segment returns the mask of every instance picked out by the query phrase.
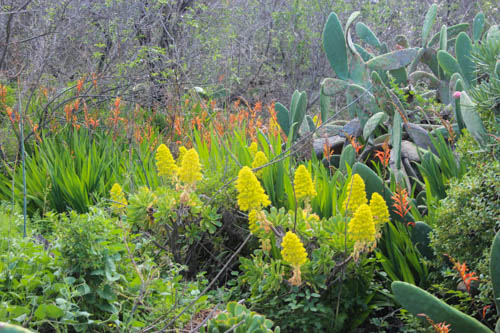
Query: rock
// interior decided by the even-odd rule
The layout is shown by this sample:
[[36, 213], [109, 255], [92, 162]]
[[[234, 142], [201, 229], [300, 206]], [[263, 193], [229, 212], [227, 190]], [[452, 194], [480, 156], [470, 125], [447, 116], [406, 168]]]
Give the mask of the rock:
[[322, 157], [323, 155], [325, 142], [329, 147], [329, 149], [334, 151], [335, 153], [340, 154], [341, 150], [344, 145], [346, 140], [345, 138], [338, 135], [337, 135], [326, 138], [315, 139], [313, 142], [313, 147], [316, 154], [318, 158]]
[[431, 149], [433, 153], [437, 154], [437, 152], [431, 141], [429, 132], [426, 131], [426, 130], [416, 124], [408, 123], [405, 126], [410, 137], [415, 144], [419, 147], [426, 149]]
[[345, 134], [347, 134], [354, 137], [358, 137], [362, 135], [362, 130], [363, 130], [361, 126], [360, 121], [358, 118], [354, 118], [345, 125], [342, 130], [341, 136], [345, 136]]
[[411, 161], [418, 162], [420, 162], [420, 158], [418, 154], [418, 150], [417, 146], [413, 143], [409, 141], [403, 140], [401, 143], [401, 154], [402, 158], [406, 158]]

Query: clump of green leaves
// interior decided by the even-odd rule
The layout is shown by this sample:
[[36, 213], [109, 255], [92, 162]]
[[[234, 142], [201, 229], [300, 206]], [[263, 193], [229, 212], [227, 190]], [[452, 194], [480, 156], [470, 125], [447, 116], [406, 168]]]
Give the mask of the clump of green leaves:
[[493, 161], [488, 163], [478, 164], [477, 168], [467, 174], [460, 180], [452, 180], [447, 191], [447, 197], [441, 201], [441, 204], [436, 213], [436, 220], [431, 242], [438, 253], [444, 253], [452, 255], [458, 261], [465, 262], [481, 274], [488, 275], [489, 248], [484, 245], [491, 241], [499, 227], [498, 216], [500, 209], [500, 162]]

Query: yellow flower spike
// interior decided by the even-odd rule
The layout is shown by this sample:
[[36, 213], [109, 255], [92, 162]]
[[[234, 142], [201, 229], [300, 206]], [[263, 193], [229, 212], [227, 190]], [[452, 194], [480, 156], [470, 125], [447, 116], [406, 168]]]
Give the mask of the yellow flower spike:
[[125, 197], [121, 187], [118, 183], [115, 183], [112, 187], [110, 191], [110, 196], [112, 201], [111, 207], [116, 210], [120, 210], [125, 208], [128, 203]]
[[253, 209], [252, 209], [249, 214], [248, 217], [249, 228], [250, 232], [254, 235], [258, 232], [259, 228], [258, 224], [257, 226], [258, 218], [258, 214], [257, 210]]
[[289, 230], [284, 237], [281, 244], [282, 248], [281, 253], [284, 260], [292, 266], [298, 268], [307, 262], [307, 253], [302, 243], [296, 234]]
[[191, 148], [185, 153], [181, 163], [181, 167], [178, 172], [179, 178], [182, 182], [186, 184], [193, 185], [198, 181], [202, 179], [202, 175], [200, 171], [201, 167], [198, 154], [195, 149]]
[[164, 175], [168, 176], [172, 176], [176, 174], [178, 169], [176, 165], [172, 155], [169, 149], [165, 144], [161, 144], [158, 148], [156, 154], [156, 164], [158, 171], [158, 176], [162, 176]]
[[350, 213], [354, 213], [362, 204], [367, 204], [367, 200], [365, 188], [365, 184], [363, 180], [359, 174], [354, 174], [352, 177], [350, 182], [347, 187], [347, 193], [345, 201], [344, 201], [342, 206], [344, 209], [348, 203], [347, 209]]
[[182, 146], [180, 147], [179, 148], [179, 152], [177, 160], [177, 164], [180, 168], [181, 167], [183, 158], [185, 155], [187, 151], [186, 147]]
[[295, 194], [298, 200], [306, 198], [312, 198], [317, 194], [309, 172], [304, 165], [300, 165], [297, 169], [295, 173], [294, 180], [295, 190]]
[[258, 146], [257, 142], [254, 141], [250, 144], [249, 149], [250, 153], [252, 157], [256, 157], [255, 156], [258, 150]]
[[350, 221], [348, 227], [348, 232], [351, 239], [358, 243], [362, 243], [366, 245], [370, 244], [376, 241], [376, 230], [375, 225], [370, 207], [366, 204], [362, 204], [356, 211], [353, 218]]
[[249, 211], [253, 209], [259, 209], [262, 207], [268, 206], [270, 203], [269, 199], [257, 178], [250, 168], [248, 166], [244, 166], [239, 172], [237, 181], [236, 182], [236, 187], [238, 191], [238, 196], [237, 200], [239, 208], [243, 211]]
[[[251, 166], [253, 167], [251, 168], [257, 168], [268, 163], [268, 160], [266, 156], [262, 151], [258, 151], [255, 155], [254, 159]], [[258, 178], [260, 178], [262, 177], [263, 169], [261, 169], [255, 172], [255, 173]]]
[[374, 192], [371, 197], [370, 203], [369, 205], [376, 225], [381, 225], [387, 222], [389, 222], [389, 213], [387, 205], [385, 201], [379, 193], [375, 192]]

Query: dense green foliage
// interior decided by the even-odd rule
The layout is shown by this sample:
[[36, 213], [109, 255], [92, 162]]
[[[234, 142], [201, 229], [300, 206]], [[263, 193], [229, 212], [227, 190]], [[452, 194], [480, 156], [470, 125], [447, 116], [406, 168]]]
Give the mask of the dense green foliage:
[[[71, 83], [52, 71], [52, 59], [46, 61], [51, 73], [41, 76], [35, 89], [20, 79], [0, 81], [0, 320], [42, 332], [149, 332], [153, 331], [254, 332], [405, 332], [491, 331], [498, 321], [498, 293], [500, 189], [499, 137], [500, 27], [484, 13], [468, 13], [465, 20], [450, 18], [457, 9], [443, 4], [414, 3], [396, 13], [418, 21], [392, 40], [386, 32], [408, 25], [389, 22], [379, 11], [391, 3], [390, 13], [403, 6], [395, 1], [364, 3], [354, 12], [359, 1], [336, 3], [332, 12], [328, 1], [307, 2], [215, 1], [162, 0], [144, 3], [116, 1], [89, 4], [89, 8], [127, 16], [130, 27], [114, 17], [106, 27], [97, 27], [107, 40], [68, 38], [94, 56], [75, 60], [75, 68], [88, 61], [98, 67], [98, 71], [71, 71]], [[13, 60], [10, 45], [0, 60], [0, 69]], [[67, 9], [50, 7], [53, 20]], [[9, 21], [25, 12], [7, 13]], [[67, 8], [69, 18], [79, 5]], [[186, 83], [188, 77], [203, 84]], [[475, 6], [492, 7], [488, 1]]]

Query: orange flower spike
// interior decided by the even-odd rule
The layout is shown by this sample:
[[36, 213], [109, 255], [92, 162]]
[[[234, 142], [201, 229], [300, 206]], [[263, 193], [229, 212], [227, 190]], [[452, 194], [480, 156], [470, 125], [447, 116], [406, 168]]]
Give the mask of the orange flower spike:
[[78, 98], [77, 98], [74, 103], [74, 110], [76, 110], [76, 112], [79, 108], [80, 103], [80, 99]]
[[11, 107], [7, 107], [6, 110], [5, 110], [8, 116], [11, 120], [13, 120], [12, 115], [13, 111]]
[[402, 217], [406, 216], [410, 210], [407, 191], [404, 189], [399, 188], [393, 196], [391, 197], [394, 201], [393, 205], [395, 213]]
[[259, 101], [255, 104], [254, 109], [254, 111], [257, 112], [261, 112], [262, 110], [262, 103], [263, 102]]
[[359, 143], [358, 143], [354, 137], [349, 137], [350, 142], [354, 149], [355, 149], [356, 153], [357, 154], [358, 154], [360, 150], [365, 146]]
[[5, 105], [6, 101], [6, 99], [7, 91], [6, 86], [0, 84], [0, 103], [4, 105]]
[[182, 135], [180, 117], [176, 116], [175, 115], [174, 125], [174, 129], [177, 135]]
[[487, 305], [483, 307], [482, 312], [482, 317], [484, 321], [486, 314], [487, 310], [491, 307], [491, 305]]
[[389, 147], [387, 142], [384, 142], [383, 146], [382, 147], [383, 150], [381, 151], [377, 151], [375, 154], [375, 155], [380, 161], [383, 166], [386, 167], [388, 166], [390, 158], [390, 153], [391, 151]]
[[84, 81], [83, 77], [81, 80], [80, 78], [77, 82], [76, 89], [77, 87], [77, 95], [79, 94], [83, 86]]
[[92, 78], [93, 84], [95, 89], [97, 89], [97, 78], [98, 78], [96, 73], [92, 73]]
[[121, 101], [121, 97], [117, 97], [114, 102], [114, 104], [115, 108], [119, 110], [120, 105]]
[[461, 263], [455, 260], [455, 259], [448, 255], [446, 255], [454, 265], [454, 267], [458, 272], [468, 292], [470, 293], [470, 286], [473, 280], [474, 281], [478, 281], [480, 279], [476, 276], [476, 272], [472, 272], [466, 273], [468, 269], [466, 263]]

